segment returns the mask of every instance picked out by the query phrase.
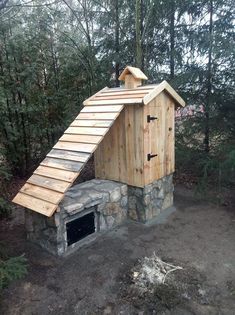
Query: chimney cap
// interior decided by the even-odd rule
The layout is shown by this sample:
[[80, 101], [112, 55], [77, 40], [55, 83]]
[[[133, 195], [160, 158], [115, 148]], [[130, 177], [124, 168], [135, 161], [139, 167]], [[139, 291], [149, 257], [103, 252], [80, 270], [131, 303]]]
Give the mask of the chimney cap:
[[125, 76], [129, 74], [132, 74], [135, 79], [147, 80], [148, 79], [146, 75], [138, 68], [130, 66], [126, 66], [126, 67], [121, 74], [118, 79], [121, 81], [124, 81], [125, 80]]

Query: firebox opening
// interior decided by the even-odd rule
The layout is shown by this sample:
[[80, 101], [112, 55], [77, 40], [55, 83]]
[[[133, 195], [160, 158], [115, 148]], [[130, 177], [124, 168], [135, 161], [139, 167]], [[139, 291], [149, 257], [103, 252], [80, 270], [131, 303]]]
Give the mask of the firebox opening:
[[67, 234], [67, 242], [68, 246], [69, 246], [81, 240], [87, 236], [95, 232], [95, 216], [94, 212], [91, 212], [66, 224]]

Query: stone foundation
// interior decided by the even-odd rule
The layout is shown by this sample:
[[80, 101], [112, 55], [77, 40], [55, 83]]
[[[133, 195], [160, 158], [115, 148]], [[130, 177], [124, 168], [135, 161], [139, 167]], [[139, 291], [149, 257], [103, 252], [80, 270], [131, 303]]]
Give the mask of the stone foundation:
[[173, 192], [174, 188], [173, 183], [173, 178], [172, 174], [159, 179], [142, 188], [137, 187], [129, 186], [128, 191], [128, 215], [130, 219], [141, 222], [145, 223], [155, 219], [160, 213], [168, 208], [173, 206]]
[[[38, 244], [52, 253], [58, 255], [64, 255], [95, 239], [97, 235], [114, 227], [120, 224], [128, 218], [134, 220], [145, 223], [149, 222], [155, 218], [162, 212], [173, 205], [173, 191], [172, 174], [152, 183], [142, 188], [134, 187], [114, 181], [96, 179], [75, 185], [66, 192], [65, 197], [61, 203], [58, 211], [50, 219], [44, 216], [30, 210], [26, 210], [25, 215], [25, 220], [28, 239]], [[67, 223], [83, 217], [92, 212], [93, 212], [95, 232], [68, 246], [67, 231]]]
[[[28, 239], [38, 244], [52, 253], [58, 255], [63, 255], [72, 251], [76, 248], [94, 239], [98, 233], [108, 230], [121, 223], [127, 218], [127, 206], [128, 202], [127, 191], [127, 185], [121, 183], [105, 180], [101, 180], [93, 179], [93, 180], [76, 185], [69, 189], [60, 205], [60, 210], [57, 212], [50, 218], [44, 216], [26, 209], [25, 220]], [[95, 233], [91, 234], [78, 242], [68, 246], [67, 241], [67, 235], [66, 224], [76, 219], [85, 215], [90, 212], [94, 212], [95, 218]]]

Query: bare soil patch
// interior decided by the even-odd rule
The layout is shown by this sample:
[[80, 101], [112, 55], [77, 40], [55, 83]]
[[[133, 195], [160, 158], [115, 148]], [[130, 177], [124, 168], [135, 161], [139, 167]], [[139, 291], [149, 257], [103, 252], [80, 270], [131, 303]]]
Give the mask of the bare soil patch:
[[[178, 210], [171, 215], [165, 224], [150, 226], [129, 222], [118, 228], [102, 235], [93, 243], [68, 257], [60, 259], [52, 256], [31, 243], [27, 242], [23, 224], [23, 216], [19, 209], [15, 209], [14, 218], [19, 214], [20, 219], [0, 223], [0, 240], [6, 244], [7, 251], [14, 256], [24, 253], [28, 259], [29, 271], [27, 276], [23, 279], [15, 282], [2, 292], [0, 299], [0, 313], [6, 315], [71, 315], [75, 314], [84, 315], [114, 314], [131, 315], [146, 315], [150, 314], [173, 315], [235, 315], [235, 206], [220, 206], [194, 198], [192, 190], [179, 186], [175, 193], [175, 204]], [[164, 284], [155, 286], [144, 293], [137, 290], [133, 285], [132, 271], [137, 270], [141, 260], [145, 257], [151, 257], [154, 252], [166, 262], [183, 267], [183, 269], [172, 273]]]

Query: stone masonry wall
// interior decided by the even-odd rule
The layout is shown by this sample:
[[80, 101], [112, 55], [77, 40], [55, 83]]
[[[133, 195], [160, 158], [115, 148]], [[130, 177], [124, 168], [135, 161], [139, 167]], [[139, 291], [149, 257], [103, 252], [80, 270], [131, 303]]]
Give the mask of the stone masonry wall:
[[[127, 216], [127, 207], [128, 203], [127, 190], [127, 185], [122, 183], [105, 180], [92, 179], [93, 180], [78, 184], [69, 189], [60, 205], [60, 211], [55, 213], [50, 219], [46, 217], [30, 210], [26, 210], [25, 215], [25, 220], [28, 239], [38, 244], [52, 253], [58, 255], [62, 255], [77, 245], [72, 245], [68, 249], [67, 241], [66, 223], [78, 218], [91, 211], [95, 213], [95, 218], [96, 232], [101, 232], [110, 229], [126, 220]], [[98, 233], [95, 233], [85, 238], [88, 241], [95, 237]], [[84, 243], [82, 239], [79, 243]]]
[[[172, 174], [152, 183], [142, 188], [128, 186], [122, 183], [106, 180], [101, 180], [95, 179], [75, 185], [66, 192], [65, 197], [61, 203], [59, 211], [49, 218], [32, 211], [26, 209], [25, 216], [25, 220], [28, 239], [38, 244], [52, 253], [58, 255], [62, 255], [73, 250], [95, 238], [99, 233], [110, 229], [120, 224], [128, 218], [134, 220], [145, 223], [150, 221], [157, 217], [163, 211], [173, 205], [173, 189]], [[66, 223], [74, 220], [90, 212], [94, 212], [95, 218], [95, 233], [90, 235], [76, 243], [69, 246], [67, 244], [67, 238]]]
[[174, 188], [173, 183], [173, 175], [171, 174], [160, 179], [142, 188], [137, 187], [129, 186], [128, 191], [128, 216], [130, 219], [145, 223], [150, 221], [157, 217], [162, 211], [168, 208], [173, 206], [173, 192]]

